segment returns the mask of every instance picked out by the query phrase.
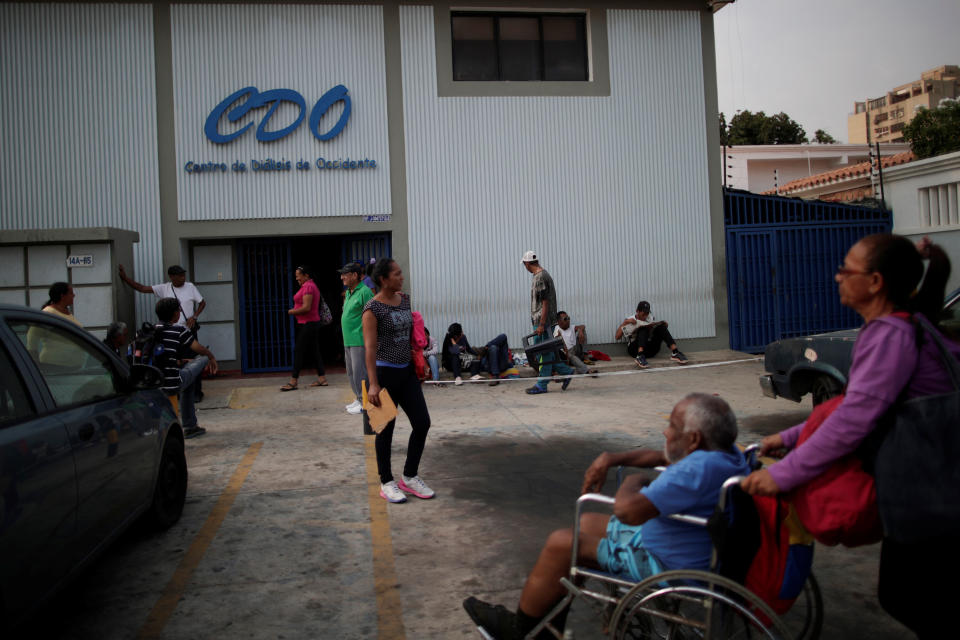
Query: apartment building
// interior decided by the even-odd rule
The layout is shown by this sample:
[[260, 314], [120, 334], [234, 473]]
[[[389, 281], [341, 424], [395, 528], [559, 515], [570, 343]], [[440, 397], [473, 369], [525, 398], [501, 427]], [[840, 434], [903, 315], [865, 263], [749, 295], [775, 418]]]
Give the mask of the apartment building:
[[919, 107], [935, 108], [943, 98], [960, 98], [960, 68], [956, 65], [945, 65], [923, 72], [920, 79], [895, 87], [883, 96], [854, 103], [854, 112], [848, 116], [848, 139], [851, 144], [862, 143], [870, 144], [875, 143], [904, 142], [903, 128], [911, 121]]

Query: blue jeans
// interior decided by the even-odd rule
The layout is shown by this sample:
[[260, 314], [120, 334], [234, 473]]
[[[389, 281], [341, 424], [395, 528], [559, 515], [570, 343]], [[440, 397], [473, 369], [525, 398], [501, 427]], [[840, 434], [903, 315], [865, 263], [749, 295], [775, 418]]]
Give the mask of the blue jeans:
[[195, 406], [196, 387], [199, 383], [203, 371], [209, 361], [208, 356], [199, 356], [187, 362], [180, 370], [181, 385], [180, 390], [180, 400], [181, 426], [185, 431], [197, 427], [197, 422]]
[[[549, 378], [555, 372], [564, 376], [573, 374], [574, 370], [564, 362], [556, 360], [554, 354], [545, 354], [540, 356], [538, 377], [545, 377]], [[557, 325], [552, 325], [542, 333], [543, 334], [534, 338], [533, 344], [537, 344], [551, 338]], [[544, 380], [539, 380], [535, 385], [546, 391], [549, 379]]]
[[432, 381], [439, 381], [439, 365], [438, 358], [436, 354], [432, 354], [426, 357], [428, 363], [431, 371]]
[[495, 377], [499, 376], [507, 367], [509, 360], [509, 350], [507, 342], [507, 337], [504, 333], [499, 335], [487, 343], [488, 351], [481, 363], [481, 367], [489, 372]]

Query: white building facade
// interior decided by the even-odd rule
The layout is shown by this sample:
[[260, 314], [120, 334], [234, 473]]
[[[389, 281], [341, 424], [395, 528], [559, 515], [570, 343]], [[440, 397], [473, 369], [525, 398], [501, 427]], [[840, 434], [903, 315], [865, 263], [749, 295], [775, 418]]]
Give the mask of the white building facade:
[[[618, 322], [643, 298], [653, 303], [655, 316], [669, 319], [675, 336], [718, 348], [727, 345], [721, 183], [714, 159], [718, 143], [712, 10], [704, 0], [528, 4], [521, 11], [506, 4], [472, 3], [468, 12], [445, 3], [243, 4], [6, 4], [0, 7], [0, 118], [11, 126], [0, 142], [0, 230], [47, 230], [109, 226], [140, 233], [128, 271], [145, 285], [161, 282], [169, 264], [183, 264], [208, 300], [203, 332], [220, 360], [239, 362], [272, 334], [265, 324], [285, 322], [290, 290], [268, 286], [279, 278], [291, 288], [293, 267], [310, 263], [326, 299], [336, 305], [340, 287], [335, 269], [347, 260], [392, 255], [403, 267], [413, 302], [437, 337], [451, 322], [460, 322], [476, 344], [506, 332], [515, 347], [529, 330], [529, 276], [519, 261], [524, 250], [535, 249], [557, 284], [560, 306], [588, 328], [592, 343], [609, 343]], [[511, 33], [539, 24], [541, 79], [466, 79], [487, 51], [498, 50], [500, 74], [510, 73], [503, 51], [537, 50], [528, 37]], [[25, 250], [22, 281], [0, 280], [0, 299], [38, 306], [44, 285]], [[493, 43], [456, 25], [481, 25], [496, 24]], [[138, 319], [150, 319], [153, 300], [138, 294]], [[582, 77], [550, 79], [550, 64], [558, 58], [559, 75], [582, 69]]]
[[[725, 186], [761, 194], [795, 180], [870, 160], [871, 145], [864, 144], [797, 144], [793, 145], [747, 145], [727, 146], [721, 150], [722, 163], [725, 174]], [[908, 143], [892, 143], [880, 145], [880, 154], [885, 157], [911, 150]]]

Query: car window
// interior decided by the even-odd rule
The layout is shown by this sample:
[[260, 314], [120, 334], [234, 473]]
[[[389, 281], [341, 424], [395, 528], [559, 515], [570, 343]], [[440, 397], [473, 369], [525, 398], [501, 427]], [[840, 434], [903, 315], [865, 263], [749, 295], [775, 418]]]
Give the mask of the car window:
[[27, 349], [40, 371], [58, 407], [87, 402], [116, 395], [119, 391], [119, 384], [108, 356], [78, 337], [61, 328], [37, 322], [18, 321], [10, 323], [12, 329]]
[[14, 366], [10, 356], [4, 348], [0, 345], [0, 426], [33, 416], [36, 412], [21, 376]]

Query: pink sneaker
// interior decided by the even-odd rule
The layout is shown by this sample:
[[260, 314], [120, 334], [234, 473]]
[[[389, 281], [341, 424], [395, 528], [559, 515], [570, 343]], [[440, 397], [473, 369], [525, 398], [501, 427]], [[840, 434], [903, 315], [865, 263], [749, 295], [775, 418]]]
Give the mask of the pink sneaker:
[[430, 499], [435, 496], [435, 492], [424, 483], [418, 476], [408, 477], [402, 475], [400, 480], [397, 481], [397, 486], [403, 491], [422, 499]]

